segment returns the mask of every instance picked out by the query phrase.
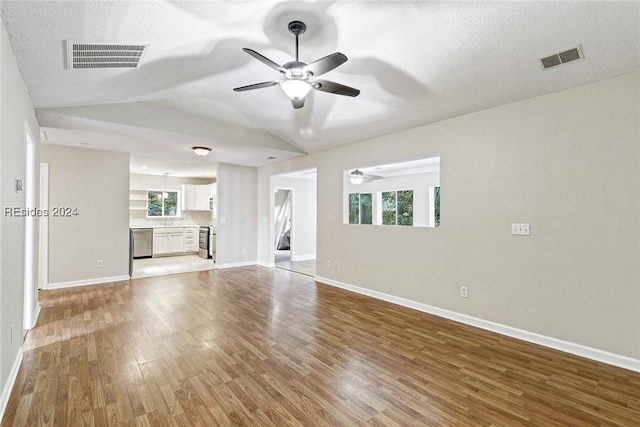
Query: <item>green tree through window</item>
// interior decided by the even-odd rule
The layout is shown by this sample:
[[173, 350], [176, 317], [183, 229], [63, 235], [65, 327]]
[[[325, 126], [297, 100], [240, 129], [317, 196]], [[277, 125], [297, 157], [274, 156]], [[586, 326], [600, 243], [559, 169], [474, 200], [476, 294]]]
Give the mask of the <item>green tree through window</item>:
[[349, 224], [359, 224], [359, 193], [349, 193]]
[[434, 187], [434, 199], [435, 225], [437, 228], [440, 224], [440, 187]]
[[396, 194], [395, 190], [390, 192], [382, 192], [382, 225], [396, 225]]
[[373, 224], [372, 201], [372, 193], [349, 193], [349, 224]]
[[398, 225], [413, 226], [413, 190], [403, 190], [401, 191], [394, 191], [382, 192], [381, 196], [382, 208], [382, 225]]
[[413, 190], [405, 190], [403, 191], [397, 191], [397, 225], [413, 226]]
[[360, 195], [360, 224], [373, 224], [372, 199], [372, 193], [364, 193]]
[[[174, 216], [178, 215], [178, 191], [147, 191], [147, 216], [151, 217]], [[163, 193], [165, 193], [166, 197], [163, 197]]]

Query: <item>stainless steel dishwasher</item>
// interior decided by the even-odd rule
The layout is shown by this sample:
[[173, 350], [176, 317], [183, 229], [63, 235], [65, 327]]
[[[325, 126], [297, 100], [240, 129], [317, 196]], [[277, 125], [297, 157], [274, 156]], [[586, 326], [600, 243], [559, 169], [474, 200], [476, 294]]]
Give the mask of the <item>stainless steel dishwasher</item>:
[[133, 258], [135, 259], [139, 258], [152, 257], [153, 241], [153, 228], [133, 228]]

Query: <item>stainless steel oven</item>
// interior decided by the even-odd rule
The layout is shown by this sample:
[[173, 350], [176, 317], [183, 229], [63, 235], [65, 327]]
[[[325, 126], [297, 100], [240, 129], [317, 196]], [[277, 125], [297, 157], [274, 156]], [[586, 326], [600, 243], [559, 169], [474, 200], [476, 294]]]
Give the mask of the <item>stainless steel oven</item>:
[[200, 257], [205, 258], [209, 258], [209, 226], [205, 227], [199, 227], [199, 249], [198, 253]]

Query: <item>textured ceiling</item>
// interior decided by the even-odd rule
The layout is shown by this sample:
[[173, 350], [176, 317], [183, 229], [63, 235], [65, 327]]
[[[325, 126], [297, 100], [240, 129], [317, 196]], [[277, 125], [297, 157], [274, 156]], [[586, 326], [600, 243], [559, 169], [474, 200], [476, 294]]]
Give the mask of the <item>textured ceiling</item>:
[[[337, 1], [331, 2], [225, 1], [2, 1], [2, 18], [49, 143], [71, 144], [88, 143], [89, 147], [131, 152], [134, 172], [168, 172], [185, 175], [207, 176], [213, 163], [222, 162], [258, 166], [266, 163], [269, 156], [285, 159], [592, 82], [640, 70], [640, 2], [515, 2]], [[278, 86], [235, 94], [231, 88], [279, 78], [278, 73], [241, 51], [244, 46], [256, 50], [280, 64], [293, 60], [294, 38], [287, 30], [287, 22], [298, 19], [307, 23], [307, 32], [300, 37], [300, 57], [306, 63], [339, 50], [350, 60], [324, 77], [362, 90], [357, 99], [313, 91], [302, 109], [296, 111]], [[65, 40], [84, 42], [149, 43], [148, 50], [138, 69], [68, 70], [65, 64]], [[581, 45], [585, 59], [544, 71], [537, 59]], [[205, 145], [215, 149], [209, 157], [197, 158], [189, 149], [194, 145]]]

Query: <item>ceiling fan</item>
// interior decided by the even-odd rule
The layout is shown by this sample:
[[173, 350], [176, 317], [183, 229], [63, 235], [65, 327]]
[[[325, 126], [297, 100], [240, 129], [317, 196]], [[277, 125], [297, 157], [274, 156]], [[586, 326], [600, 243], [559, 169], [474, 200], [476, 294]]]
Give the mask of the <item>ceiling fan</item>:
[[263, 88], [279, 85], [292, 102], [294, 108], [298, 109], [304, 106], [305, 97], [311, 89], [347, 96], [356, 97], [360, 92], [359, 90], [342, 84], [317, 78], [346, 62], [348, 58], [340, 52], [336, 52], [315, 61], [309, 64], [299, 61], [298, 36], [306, 31], [306, 25], [300, 21], [293, 21], [288, 24], [289, 31], [295, 35], [295, 60], [284, 64], [280, 65], [251, 49], [243, 48], [244, 51], [256, 59], [279, 72], [283, 75], [281, 80], [262, 82], [232, 89], [237, 92]]
[[351, 183], [358, 185], [364, 182], [371, 182], [377, 180], [383, 179], [386, 177], [378, 175], [371, 175], [365, 174], [357, 169], [353, 170], [355, 171], [350, 172], [349, 177]]

